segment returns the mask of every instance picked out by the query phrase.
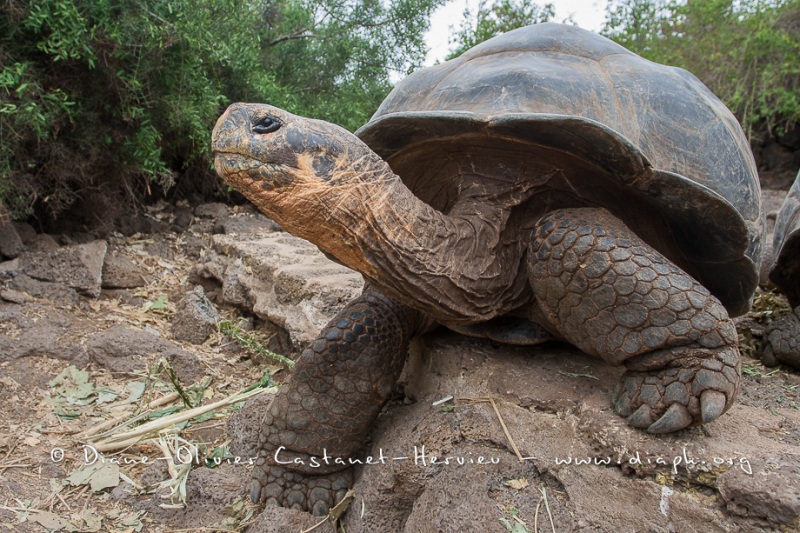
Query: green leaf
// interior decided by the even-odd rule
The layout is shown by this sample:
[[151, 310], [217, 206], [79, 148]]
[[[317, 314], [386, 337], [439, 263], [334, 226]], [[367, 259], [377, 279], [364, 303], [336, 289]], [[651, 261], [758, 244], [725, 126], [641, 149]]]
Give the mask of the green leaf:
[[165, 295], [161, 295], [154, 301], [150, 301], [145, 303], [143, 309], [146, 313], [148, 311], [157, 312], [162, 312], [168, 311], [168, 297]]
[[235, 457], [229, 450], [226, 446], [219, 447], [215, 447], [211, 452], [205, 459], [205, 466], [210, 468], [214, 468], [222, 464], [224, 464], [227, 459], [234, 459]]

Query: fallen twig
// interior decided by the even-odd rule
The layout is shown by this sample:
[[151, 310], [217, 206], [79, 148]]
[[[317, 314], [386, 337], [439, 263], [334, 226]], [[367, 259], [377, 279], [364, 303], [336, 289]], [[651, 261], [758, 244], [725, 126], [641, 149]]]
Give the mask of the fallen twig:
[[[120, 423], [126, 420], [130, 415], [126, 413], [86, 429], [76, 436], [80, 439], [85, 439], [94, 435], [100, 438], [110, 435], [122, 428], [137, 420], [142, 416], [146, 416], [144, 414], [127, 421], [124, 425]], [[151, 402], [147, 405], [147, 409], [153, 409], [171, 402], [181, 397], [177, 392], [173, 392]], [[108, 428], [115, 428], [109, 431], [104, 431]], [[119, 424], [119, 428], [114, 427]]]
[[219, 408], [238, 403], [267, 392], [277, 392], [275, 387], [255, 389], [243, 393], [239, 393], [214, 403], [180, 412], [146, 423], [130, 431], [114, 435], [104, 440], [92, 442], [92, 447], [99, 452], [108, 452], [128, 447], [138, 442], [146, 436], [152, 436], [162, 430]]
[[487, 402], [491, 404], [496, 414], [501, 426], [512, 449], [516, 455], [520, 463], [524, 463], [525, 461], [514, 441], [494, 400], [491, 396], [486, 398], [465, 398], [461, 400], [471, 401], [478, 403], [483, 402]]

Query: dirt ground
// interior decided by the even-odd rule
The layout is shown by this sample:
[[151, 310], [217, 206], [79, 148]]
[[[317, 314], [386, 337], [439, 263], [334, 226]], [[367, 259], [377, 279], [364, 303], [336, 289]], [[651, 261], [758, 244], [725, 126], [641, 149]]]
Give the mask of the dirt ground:
[[[210, 237], [210, 231], [199, 237], [191, 232], [183, 236], [168, 232], [156, 235], [125, 237], [117, 235], [107, 239], [118, 255], [130, 258], [148, 281], [143, 287], [127, 290], [104, 290], [99, 299], [83, 297], [56, 283], [40, 283], [29, 291], [10, 289], [8, 279], [0, 300], [0, 453], [0, 530], [29, 531], [200, 531], [235, 530], [245, 523], [253, 506], [242, 501], [229, 518], [223, 511], [205, 526], [182, 528], [178, 518], [168, 527], [153, 516], [161, 511], [178, 515], [173, 503], [186, 498], [186, 471], [180, 472], [182, 462], [201, 463], [213, 452], [222, 453], [226, 442], [225, 418], [242, 403], [216, 409], [174, 432], [181, 438], [150, 439], [145, 443], [100, 454], [91, 449], [89, 431], [131, 429], [127, 424], [141, 414], [144, 420], [161, 419], [185, 405], [177, 390], [193, 405], [213, 403], [231, 396], [271, 374], [282, 377], [281, 367], [257, 357], [217, 331], [202, 345], [171, 341], [170, 325], [177, 304], [189, 289], [189, 272]], [[244, 496], [246, 467], [237, 467], [244, 476], [236, 489]], [[115, 331], [108, 347], [99, 333]], [[241, 318], [231, 308], [222, 317]], [[174, 480], [159, 489], [158, 484], [166, 479]], [[160, 490], [158, 496], [136, 496]], [[166, 398], [157, 408], [148, 404]]]
[[[211, 249], [212, 223], [204, 219], [182, 233], [169, 230], [149, 235], [114, 235], [105, 240], [116, 255], [129, 258], [146, 282], [138, 288], [104, 289], [98, 299], [77, 295], [58, 283], [42, 284], [6, 276], [0, 299], [0, 531], [95, 531], [114, 532], [241, 531], [256, 521], [255, 531], [294, 531], [298, 523], [314, 524], [308, 516], [286, 519], [269, 510], [263, 514], [246, 499], [250, 466], [246, 446], [257, 430], [253, 415], [236, 417], [246, 398], [237, 394], [262, 381], [244, 412], [253, 414], [275, 391], [270, 380], [281, 383], [290, 370], [248, 348], [251, 329], [260, 343], [291, 358], [297, 351], [282, 329], [233, 307], [218, 306], [221, 317], [235, 324], [246, 318], [239, 343], [217, 330], [201, 345], [175, 340], [171, 326], [182, 298], [197, 283], [213, 297], [220, 287], [193, 275], [192, 268]], [[640, 437], [614, 422], [607, 397], [618, 373], [561, 346], [538, 348], [534, 354], [436, 332], [421, 342], [425, 352], [415, 360], [425, 378], [417, 381], [410, 367], [373, 440], [373, 446], [414, 436], [431, 448], [485, 454], [484, 448], [513, 457], [490, 406], [456, 401], [454, 409], [435, 412], [424, 402], [458, 386], [458, 394], [469, 396], [470, 389], [497, 397], [515, 432], [539, 423], [538, 439], [518, 438], [520, 444], [539, 451], [564, 445], [545, 436], [566, 424], [589, 450], [613, 449], [615, 440], [596, 437], [611, 428], [631, 439]], [[628, 488], [618, 496], [635, 511], [639, 480], [658, 490], [691, 492], [695, 501], [705, 501], [723, 531], [796, 528], [800, 494], [787, 492], [784, 503], [759, 506], [742, 496], [740, 513], [714, 479], [703, 486], [700, 473], [689, 479], [664, 479], [669, 468], [599, 468], [596, 478], [585, 477], [589, 469], [569, 470], [538, 462], [532, 467], [493, 471], [364, 474], [357, 503], [369, 512], [348, 511], [348, 531], [382, 531], [364, 523], [370, 512], [381, 515], [385, 528], [401, 522], [406, 531], [478, 531], [437, 515], [433, 509], [444, 506], [465, 517], [490, 514], [493, 530], [523, 532], [558, 530], [611, 531], [602, 519], [604, 490], [594, 494], [596, 507], [577, 503], [584, 497], [569, 487], [605, 484]], [[800, 450], [800, 377], [794, 369], [767, 369], [756, 359], [745, 357], [744, 378], [737, 405], [718, 428], [748, 423], [770, 437], [759, 442], [762, 457], [782, 457], [779, 467], [791, 473], [800, 468], [800, 456], [786, 456], [786, 450]], [[218, 402], [209, 412], [149, 432], [145, 441], [132, 443], [119, 435], [138, 426]], [[688, 513], [681, 521], [659, 523], [656, 511], [652, 521], [626, 530], [702, 530], [710, 516]], [[485, 476], [490, 498], [483, 508], [460, 509], [459, 502], [470, 499], [469, 487], [481, 487]], [[765, 307], [756, 318], [740, 323], [745, 347], [758, 343]], [[686, 439], [726, 438], [713, 428], [691, 430]], [[165, 209], [152, 216], [173, 221], [175, 213]], [[521, 381], [521, 374], [538, 376], [537, 381]], [[282, 519], [294, 529], [281, 529]]]

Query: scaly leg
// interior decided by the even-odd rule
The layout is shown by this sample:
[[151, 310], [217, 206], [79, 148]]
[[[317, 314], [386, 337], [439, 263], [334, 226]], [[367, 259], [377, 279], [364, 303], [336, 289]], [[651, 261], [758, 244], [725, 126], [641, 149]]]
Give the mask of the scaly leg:
[[260, 501], [309, 511], [322, 516], [343, 497], [352, 482], [351, 468], [338, 464], [325, 464], [325, 457], [345, 459], [355, 458], [400, 375], [407, 357], [409, 341], [419, 331], [421, 314], [374, 291], [368, 290], [351, 302], [323, 329], [318, 338], [301, 355], [288, 382], [282, 386], [264, 418], [259, 443], [260, 451], [253, 474], [251, 497], [254, 502]]
[[598, 356], [615, 365], [624, 364], [627, 370], [614, 394], [614, 408], [634, 426], [656, 434], [676, 431], [691, 425], [714, 420], [730, 407], [738, 390], [741, 368], [736, 330], [721, 303], [700, 284], [639, 238], [620, 221], [603, 208], [560, 209], [543, 217], [537, 224], [530, 251], [529, 263], [531, 284], [541, 311], [559, 335], [586, 353]]
[[794, 308], [792, 313], [780, 316], [771, 323], [764, 335], [765, 340], [761, 358], [764, 365], [771, 367], [782, 363], [800, 369], [800, 306]]

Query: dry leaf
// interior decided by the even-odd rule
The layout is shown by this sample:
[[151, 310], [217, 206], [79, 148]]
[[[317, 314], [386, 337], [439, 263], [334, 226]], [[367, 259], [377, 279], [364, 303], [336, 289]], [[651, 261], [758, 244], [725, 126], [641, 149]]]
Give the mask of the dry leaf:
[[65, 479], [74, 486], [89, 484], [93, 492], [98, 492], [106, 488], [115, 487], [119, 484], [120, 480], [119, 471], [119, 465], [111, 462], [102, 462], [100, 461], [85, 465]]
[[518, 479], [514, 479], [506, 481], [505, 485], [511, 488], [516, 490], [520, 490], [525, 488], [529, 486], [529, 482], [528, 482], [527, 478], [522, 478]]
[[33, 513], [29, 516], [28, 521], [35, 522], [52, 531], [58, 531], [70, 526], [70, 521], [54, 513], [32, 509], [29, 510]]

